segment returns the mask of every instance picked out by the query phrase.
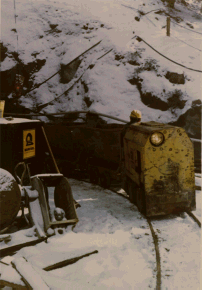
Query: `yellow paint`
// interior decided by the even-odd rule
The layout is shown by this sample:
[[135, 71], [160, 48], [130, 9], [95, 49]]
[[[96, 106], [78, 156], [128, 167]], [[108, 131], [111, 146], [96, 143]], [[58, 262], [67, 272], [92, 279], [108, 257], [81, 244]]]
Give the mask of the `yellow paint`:
[[35, 156], [35, 150], [36, 146], [35, 141], [35, 129], [31, 129], [33, 130], [24, 130], [23, 133], [23, 159], [25, 159], [30, 158]]
[[[164, 214], [174, 204], [186, 202], [188, 207], [192, 204], [191, 208], [194, 209], [195, 195], [194, 161], [194, 154], [193, 145], [186, 133], [184, 129], [167, 125], [160, 127], [151, 127], [150, 132], [147, 127], [141, 126], [131, 126], [126, 133], [124, 140], [125, 164], [127, 176], [138, 186], [140, 186], [144, 192], [146, 203], [146, 214], [151, 215], [158, 213]], [[151, 135], [155, 132], [161, 132], [164, 136], [164, 140], [163, 144], [159, 146], [155, 146], [151, 144], [150, 139]], [[138, 168], [137, 152], [139, 155], [139, 171]], [[167, 209], [165, 206], [167, 203]]]

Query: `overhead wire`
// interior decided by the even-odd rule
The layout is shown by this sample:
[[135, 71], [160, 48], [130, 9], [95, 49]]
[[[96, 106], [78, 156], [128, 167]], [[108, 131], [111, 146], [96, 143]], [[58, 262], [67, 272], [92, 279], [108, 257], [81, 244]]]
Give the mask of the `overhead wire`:
[[[140, 11], [137, 9], [133, 7], [121, 4], [123, 6], [127, 8], [133, 9], [137, 11], [142, 15], [140, 16], [144, 16], [156, 27], [156, 26], [149, 17], [146, 16], [148, 14], [155, 11], [159, 11], [163, 12], [167, 15], [171, 17], [164, 9], [154, 9], [146, 13], [142, 11]], [[177, 39], [182, 42], [183, 42], [189, 46], [199, 51], [202, 51], [202, 50], [199, 49], [193, 46], [182, 40], [177, 37], [174, 37]], [[172, 23], [178, 25], [183, 28], [186, 29], [190, 30], [189, 31], [197, 33], [202, 34], [202, 33], [194, 31], [192, 31], [192, 30], [180, 25], [175, 22], [171, 20]]]
[[138, 36], [134, 36], [133, 39], [135, 38], [139, 41], [142, 41], [153, 50], [163, 57], [172, 62], [180, 66], [189, 70], [190, 70], [202, 73], [202, 71], [200, 70], [195, 70], [197, 69], [190, 68], [175, 61], [167, 57], [158, 51], [148, 43], [142, 38]]
[[202, 50], [199, 49], [191, 45], [186, 42], [175, 36], [172, 36], [175, 38], [189, 46], [201, 52]]
[[[87, 68], [77, 79], [72, 85], [61, 94], [52, 100], [46, 103], [39, 106], [38, 107], [37, 109], [40, 110], [44, 108], [49, 105], [55, 101], [57, 101], [61, 96], [65, 94], [74, 87], [74, 86], [82, 77], [85, 73], [91, 66], [93, 64], [90, 64]], [[97, 59], [98, 60], [100, 59], [113, 50], [114, 49], [111, 49], [107, 51], [107, 52]]]
[[[202, 36], [202, 33], [201, 33], [197, 31], [192, 30], [179, 24], [175, 22], [171, 19], [170, 21], [174, 24], [184, 29], [191, 31], [193, 33], [201, 34]], [[163, 12], [168, 16], [171, 18], [174, 18], [172, 16], [163, 9], [158, 9], [158, 10]], [[152, 12], [151, 10], [149, 13]], [[147, 12], [145, 15], [148, 14]], [[164, 14], [163, 16], [165, 16]]]
[[9, 113], [5, 113], [5, 115], [9, 116], [26, 117], [34, 117], [39, 116], [37, 117], [46, 116], [55, 116], [59, 115], [59, 116], [63, 115], [80, 114], [91, 114], [98, 115], [112, 119], [125, 123], [126, 123], [130, 122], [119, 118], [113, 117], [109, 115], [92, 111], [88, 110], [90, 111], [71, 111], [67, 112], [51, 113], [35, 114], [21, 114]]
[[[193, 71], [199, 72], [201, 73], [202, 71], [200, 70], [193, 69], [183, 65], [167, 57], [158, 51], [143, 39], [142, 38], [138, 36], [135, 36], [131, 39], [137, 38], [141, 39], [143, 42], [156, 52], [163, 57], [172, 62], [180, 66]], [[189, 46], [199, 51], [201, 51], [201, 50], [192, 46], [188, 44], [182, 40], [178, 39], [180, 38], [174, 37], [177, 39], [182, 42], [183, 42]], [[144, 16], [149, 13], [153, 11], [151, 11], [147, 13], [142, 15], [143, 16]], [[147, 19], [150, 19], [147, 17], [146, 15]], [[167, 14], [164, 10], [163, 11]], [[184, 28], [183, 25], [182, 27]], [[202, 34], [201, 32], [200, 34]]]
[[[55, 73], [47, 79], [42, 82], [41, 83], [36, 85], [35, 87], [30, 90], [26, 92], [25, 93], [23, 96], [29, 93], [42, 85], [52, 78], [59, 73], [60, 73], [61, 69]], [[102, 40], [98, 42], [94, 45], [88, 49], [84, 52], [80, 54], [80, 55], [76, 57], [67, 64], [67, 66], [71, 64], [78, 58], [82, 56], [82, 55], [90, 50], [96, 46], [101, 43]]]
[[[170, 19], [171, 22], [180, 27], [190, 31], [193, 33], [199, 34], [202, 35], [202, 33], [192, 30], [181, 25], [171, 20]], [[168, 15], [169, 15], [169, 14], [168, 13]]]

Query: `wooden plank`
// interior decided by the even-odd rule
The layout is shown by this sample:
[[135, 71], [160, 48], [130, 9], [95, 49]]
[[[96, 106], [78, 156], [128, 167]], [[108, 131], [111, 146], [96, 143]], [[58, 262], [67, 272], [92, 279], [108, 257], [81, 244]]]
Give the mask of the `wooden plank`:
[[22, 290], [27, 289], [27, 286], [26, 285], [22, 286], [23, 285], [18, 285], [18, 284], [7, 281], [5, 281], [1, 279], [0, 282], [0, 288], [4, 288], [5, 286], [10, 287], [14, 289]]
[[0, 242], [4, 241], [7, 242], [11, 241], [11, 235], [5, 234], [4, 235], [0, 235]]
[[3, 260], [2, 258], [0, 262], [6, 265], [9, 265], [14, 258], [13, 256], [7, 256], [3, 258]]
[[48, 271], [54, 270], [60, 268], [61, 268], [68, 265], [72, 264], [85, 257], [87, 257], [93, 254], [98, 253], [98, 252], [96, 249], [95, 251], [85, 254], [81, 256], [76, 257], [71, 259], [64, 260], [55, 264], [48, 266], [44, 268], [43, 269], [43, 270]]
[[56, 251], [53, 246], [48, 248], [41, 253], [31, 255], [30, 256], [29, 251], [24, 251], [24, 255], [23, 256], [31, 263], [41, 269], [44, 269], [50, 266], [58, 263], [65, 260], [70, 260], [84, 255], [88, 253], [93, 252], [96, 250], [96, 246], [86, 246], [83, 248], [79, 248], [73, 249], [70, 247], [69, 249], [68, 247], [65, 249], [63, 244], [63, 250], [57, 249]]
[[12, 266], [13, 265], [7, 265], [1, 264], [0, 270], [1, 268], [0, 288], [2, 285], [2, 287], [6, 286], [18, 289], [27, 289], [27, 287], [23, 281], [22, 282], [21, 277], [17, 272]]
[[43, 237], [45, 238], [35, 239], [31, 241], [20, 244], [9, 246], [11, 247], [6, 247], [2, 249], [0, 249], [0, 257], [3, 257], [10, 254], [15, 252], [21, 249], [21, 248], [35, 245], [44, 241], [47, 241], [47, 237]]
[[22, 278], [22, 279], [29, 288], [28, 289], [38, 290], [41, 289], [46, 290], [50, 289], [49, 287], [43, 279], [39, 274], [39, 273], [35, 271], [31, 264], [22, 257], [20, 257], [15, 259], [11, 262], [11, 263], [15, 268]]

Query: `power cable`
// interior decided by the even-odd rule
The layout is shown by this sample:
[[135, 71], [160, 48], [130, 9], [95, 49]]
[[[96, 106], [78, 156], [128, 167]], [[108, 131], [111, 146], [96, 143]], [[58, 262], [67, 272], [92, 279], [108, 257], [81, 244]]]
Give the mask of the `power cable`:
[[[172, 36], [175, 38], [189, 46], [199, 51], [202, 51], [202, 50], [199, 49], [189, 44], [182, 40], [177, 37]], [[158, 10], [163, 11], [166, 13], [166, 11], [161, 9], [157, 9], [157, 10], [153, 10], [143, 15], [144, 16], [149, 13], [153, 11], [158, 11]], [[147, 16], [145, 17], [148, 19], [149, 19]], [[167, 15], [169, 15], [168, 13]]]
[[175, 38], [189, 46], [201, 52], [202, 50], [199, 49], [189, 44], [175, 36], [172, 36]]
[[[52, 78], [56, 75], [61, 71], [61, 69], [55, 73], [47, 79], [41, 83], [36, 85], [35, 87], [30, 90], [24, 93], [26, 94], [22, 95], [24, 96], [34, 90], [42, 85]], [[101, 40], [94, 45], [88, 49], [72, 60], [67, 64], [67, 66], [74, 62], [77, 58], [81, 57], [82, 55], [90, 50], [96, 46], [101, 43], [102, 40]]]
[[[196, 33], [202, 35], [202, 33], [189, 29], [181, 25], [180, 25], [177, 23], [171, 20], [170, 19], [171, 22], [178, 26], [180, 26], [180, 27], [190, 31], [193, 33]], [[166, 13], [166, 14], [170, 16], [170, 15]]]
[[39, 117], [44, 116], [48, 116], [63, 115], [80, 114], [84, 113], [87, 114], [91, 114], [98, 115], [112, 119], [125, 123], [128, 123], [128, 121], [118, 118], [110, 116], [110, 115], [99, 113], [92, 111], [88, 110], [90, 111], [76, 111], [64, 112], [56, 113], [52, 113], [46, 114], [48, 113], [38, 114], [23, 114], [7, 113], [3, 114], [9, 116], [27, 117], [34, 117], [38, 116]]
[[143, 14], [143, 16], [155, 11], [162, 11], [162, 9], [154, 9], [148, 12]]
[[193, 69], [188, 67], [176, 62], [173, 60], [167, 57], [158, 51], [144, 40], [140, 37], [138, 36], [134, 36], [132, 39], [136, 38], [138, 41], [142, 41], [153, 50], [163, 57], [172, 62], [180, 66], [190, 70], [202, 73], [202, 71], [200, 70]]
[[[193, 33], [201, 34], [202, 36], [202, 33], [192, 30], [181, 25], [171, 20], [170, 20], [172, 23], [180, 27], [190, 31]], [[163, 12], [168, 16], [171, 18], [173, 18], [173, 16], [172, 16], [163, 9], [157, 9], [162, 12]], [[147, 12], [145, 15], [148, 14]], [[150, 10], [149, 14], [151, 12]], [[164, 14], [163, 16], [165, 16]]]
[[[45, 117], [52, 116], [70, 115], [72, 114], [90, 114], [88, 113], [92, 114], [105, 117], [119, 121], [124, 123], [128, 123], [128, 121], [118, 118], [110, 116], [110, 115], [100, 113], [92, 111], [88, 110], [90, 111], [72, 111], [66, 112], [52, 113], [46, 114], [48, 113], [36, 114], [25, 114], [9, 113], [5, 113], [3, 114], [7, 116], [26, 117], [36, 117], [47, 116]], [[202, 143], [201, 139], [189, 138], [194, 142]]]
[[133, 7], [122, 4], [121, 5], [121, 6], [132, 9], [133, 10], [139, 11], [140, 10]]
[[[90, 68], [91, 68], [91, 64], [92, 65], [91, 63], [87, 68], [77, 79], [70, 87], [57, 97], [53, 99], [53, 100], [46, 103], [42, 105], [38, 106], [38, 108], [36, 109], [40, 110], [44, 108], [49, 105], [55, 101], [56, 101], [63, 95], [73, 88], [76, 83], [80, 80], [86, 71]], [[99, 60], [100, 59], [113, 50], [114, 49], [111, 49], [108, 51], [96, 60]]]

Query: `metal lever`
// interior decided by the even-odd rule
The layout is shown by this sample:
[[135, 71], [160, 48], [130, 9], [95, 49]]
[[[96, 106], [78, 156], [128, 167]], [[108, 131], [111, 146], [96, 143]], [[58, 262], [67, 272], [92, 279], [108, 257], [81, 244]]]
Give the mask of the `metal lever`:
[[[20, 162], [15, 166], [14, 173], [16, 179], [17, 179], [21, 186], [23, 186], [23, 181], [26, 170], [26, 166], [24, 162]], [[21, 165], [23, 165], [24, 168], [21, 178], [18, 176], [16, 170], [17, 172], [17, 168]]]

